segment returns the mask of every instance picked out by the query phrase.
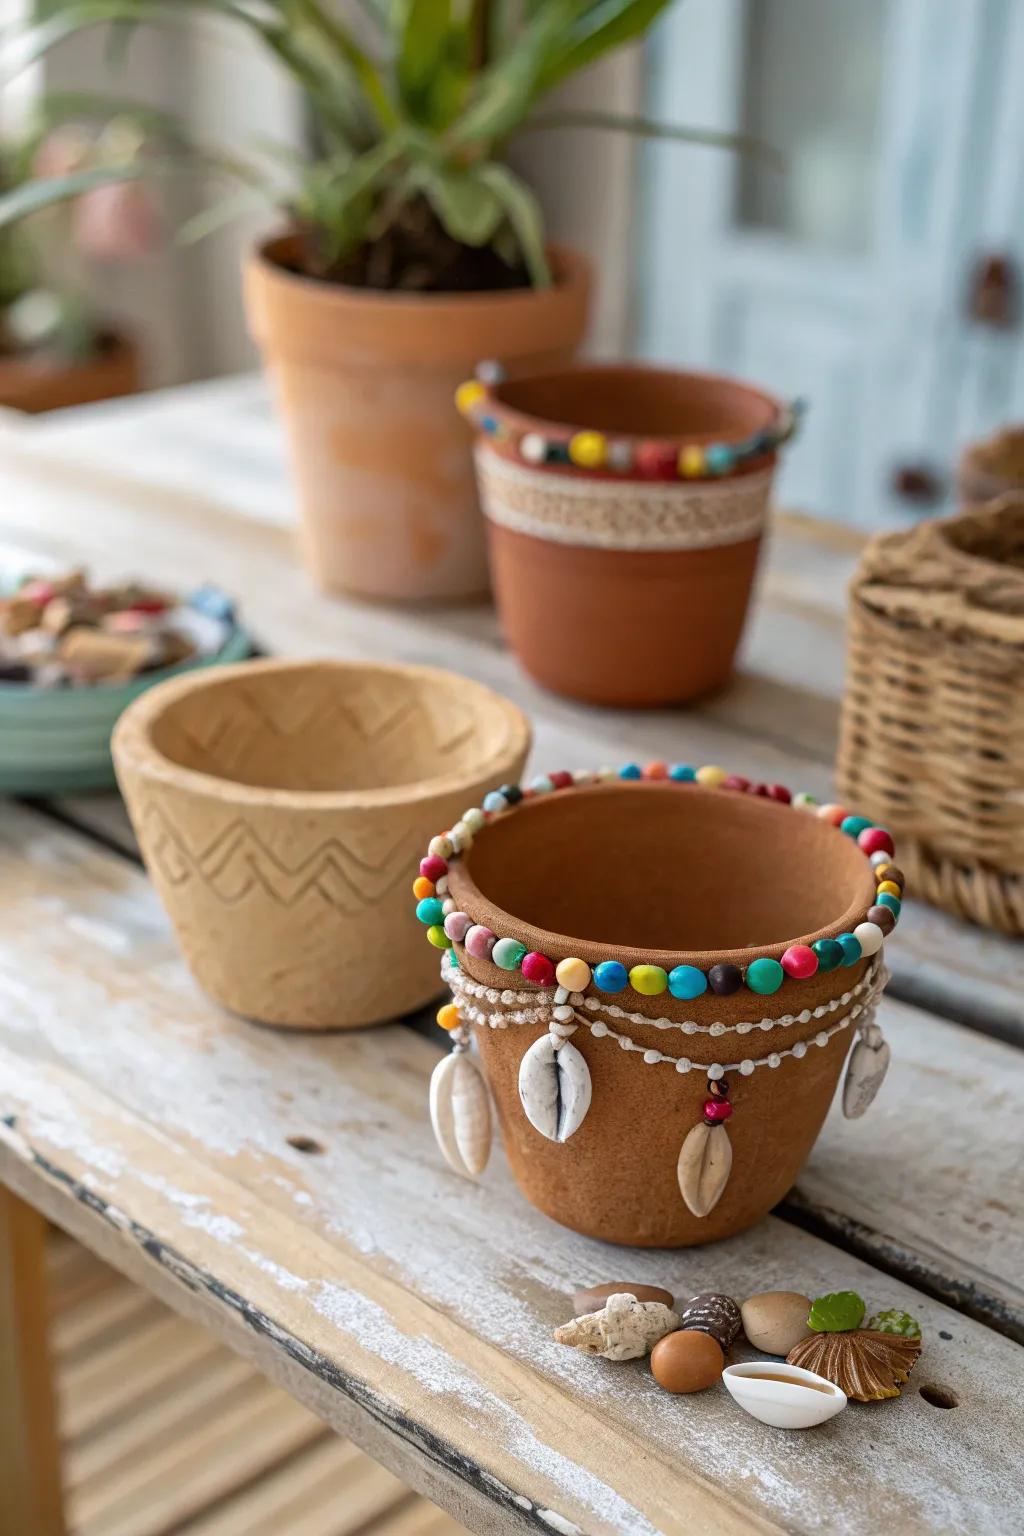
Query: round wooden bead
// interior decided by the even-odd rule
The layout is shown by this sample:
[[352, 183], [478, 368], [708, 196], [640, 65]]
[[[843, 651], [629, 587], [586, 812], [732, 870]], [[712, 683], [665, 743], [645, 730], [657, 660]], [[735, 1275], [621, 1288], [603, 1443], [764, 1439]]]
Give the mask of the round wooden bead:
[[818, 806], [817, 813], [818, 817], [834, 826], [839, 827], [848, 814], [845, 808], [833, 803], [828, 803]]
[[705, 467], [703, 449], [698, 445], [691, 444], [683, 447], [680, 451], [678, 458], [678, 470], [681, 475], [688, 478], [695, 478], [703, 475]]
[[780, 784], [772, 784], [768, 786], [768, 798], [780, 804], [790, 804], [792, 799], [791, 793], [787, 787]]
[[778, 960], [768, 957], [760, 957], [748, 964], [746, 972], [746, 985], [751, 990], [762, 995], [775, 993], [782, 984], [786, 974]]
[[791, 802], [795, 809], [805, 812], [816, 813], [818, 809], [818, 801], [814, 796], [807, 792], [798, 792], [793, 797]]
[[473, 379], [461, 383], [457, 388], [455, 394], [455, 401], [458, 411], [464, 416], [469, 416], [487, 398], [487, 390], [484, 384], [478, 380]]
[[878, 885], [877, 892], [879, 898], [883, 895], [887, 894], [892, 896], [897, 899], [900, 899], [902, 894], [902, 886], [891, 880], [884, 880]]
[[668, 988], [672, 996], [681, 999], [693, 999], [703, 994], [707, 989], [708, 981], [703, 971], [693, 965], [681, 965], [674, 968], [668, 975]]
[[668, 767], [667, 763], [659, 761], [654, 761], [643, 766], [642, 771], [643, 780], [652, 781], [666, 780], [668, 776]]
[[419, 871], [421, 876], [436, 883], [440, 879], [448, 873], [448, 865], [445, 859], [438, 856], [429, 854], [420, 862]]
[[639, 764], [633, 763], [627, 763], [620, 768], [617, 775], [624, 780], [631, 781], [640, 780], [642, 777], [642, 770]]
[[444, 926], [446, 934], [455, 942], [463, 942], [470, 929], [473, 925], [471, 917], [464, 912], [455, 910], [448, 913], [444, 919]]
[[554, 785], [550, 777], [546, 775], [540, 775], [535, 777], [530, 781], [529, 788], [536, 794], [541, 794], [550, 792], [554, 789]]
[[874, 905], [867, 910], [866, 920], [878, 926], [885, 935], [891, 933], [896, 923], [896, 915], [888, 907], [881, 905]]
[[603, 464], [606, 454], [606, 442], [603, 434], [596, 431], [582, 431], [575, 434], [569, 441], [569, 456], [571, 461], [579, 467], [590, 468], [598, 468]]
[[589, 984], [591, 979], [591, 969], [587, 963], [577, 958], [569, 957], [560, 961], [555, 969], [555, 977], [557, 984], [570, 992], [583, 992]]
[[880, 892], [876, 898], [877, 905], [884, 907], [888, 907], [892, 912], [895, 918], [899, 917], [901, 910], [902, 904], [898, 896], [887, 892]]
[[493, 963], [502, 969], [511, 971], [516, 970], [527, 952], [524, 944], [512, 938], [506, 937], [497, 940], [493, 946], [491, 953], [491, 959]]
[[722, 782], [721, 788], [742, 793], [750, 789], [750, 780], [742, 775], [734, 774], [729, 774]]
[[875, 878], [880, 881], [890, 881], [896, 884], [902, 889], [906, 884], [906, 877], [900, 868], [891, 862], [875, 864]]
[[720, 787], [728, 776], [725, 770], [716, 765], [706, 765], [697, 769], [695, 776], [697, 782], [706, 787]]
[[559, 770], [554, 772], [550, 773], [549, 777], [555, 790], [572, 787], [574, 781], [572, 773], [566, 770]]
[[483, 811], [492, 814], [498, 814], [507, 809], [508, 803], [503, 794], [498, 790], [494, 790], [485, 795], [483, 802]]
[[824, 973], [834, 970], [844, 962], [844, 953], [841, 943], [834, 939], [827, 938], [818, 940], [811, 946], [817, 958], [818, 970]]
[[736, 457], [734, 448], [727, 444], [711, 444], [706, 448], [704, 456], [707, 469], [709, 473], [717, 475], [727, 474], [735, 467]]
[[460, 819], [464, 825], [468, 827], [473, 834], [479, 831], [486, 825], [486, 819], [481, 808], [477, 807], [471, 807], [464, 812]]
[[860, 942], [852, 932], [846, 932], [837, 936], [836, 942], [842, 952], [842, 965], [849, 966], [856, 964], [863, 957], [863, 951]]
[[859, 840], [861, 834], [873, 827], [870, 819], [855, 815], [847, 815], [840, 824], [840, 830], [852, 837]]
[[867, 856], [881, 851], [891, 856], [894, 852], [894, 844], [890, 833], [883, 828], [869, 825], [858, 834], [858, 844]]
[[655, 996], [665, 991], [668, 985], [668, 975], [662, 967], [649, 964], [642, 964], [633, 967], [629, 973], [629, 982], [634, 991], [646, 996]]
[[490, 959], [492, 951], [497, 940], [495, 935], [490, 929], [483, 925], [473, 925], [467, 930], [464, 940], [465, 947], [468, 953], [475, 958], [486, 960]]
[[619, 472], [627, 472], [633, 467], [634, 459], [634, 449], [632, 443], [627, 440], [620, 439], [607, 444], [607, 462], [610, 467]]
[[539, 433], [531, 432], [523, 436], [519, 444], [519, 451], [521, 455], [528, 463], [537, 464], [543, 463], [546, 456], [546, 441]]
[[635, 452], [635, 464], [638, 472], [643, 478], [660, 479], [673, 478], [677, 471], [677, 451], [673, 446], [652, 442], [643, 442], [637, 445]]
[[626, 969], [620, 962], [612, 961], [598, 963], [593, 972], [593, 979], [596, 986], [602, 991], [609, 993], [617, 993], [623, 990], [628, 983], [629, 978]]
[[693, 767], [687, 764], [673, 764], [669, 770], [669, 778], [675, 782], [694, 782], [696, 778], [696, 773]]
[[812, 976], [818, 969], [818, 957], [813, 949], [806, 945], [797, 944], [788, 947], [781, 958], [781, 965], [786, 974], [795, 978], [802, 979]]
[[500, 792], [505, 798], [509, 805], [515, 805], [521, 802], [523, 798], [523, 791], [519, 785], [505, 784], [500, 787]]
[[726, 996], [731, 995], [738, 991], [743, 983], [743, 977], [739, 967], [729, 963], [720, 963], [712, 966], [708, 973], [708, 981], [712, 991], [719, 996]]
[[428, 846], [428, 854], [448, 860], [454, 852], [454, 847], [450, 837], [444, 834], [433, 837]]
[[437, 1013], [436, 1020], [439, 1026], [446, 1030], [451, 1030], [459, 1026], [460, 1020], [458, 1009], [454, 1003], [449, 1003], [442, 1006]]
[[555, 967], [549, 958], [538, 952], [529, 952], [522, 955], [521, 970], [524, 979], [539, 986], [549, 987], [555, 984]]
[[433, 881], [422, 876], [418, 876], [413, 883], [412, 889], [414, 896], [417, 900], [421, 900], [431, 897], [435, 895], [435, 886]]
[[437, 924], [427, 928], [427, 936], [430, 943], [435, 947], [439, 949], [446, 949], [450, 948], [452, 942], [445, 933], [443, 927]]
[[859, 943], [863, 956], [871, 956], [875, 954], [881, 949], [885, 935], [881, 927], [872, 921], [864, 921], [856, 926], [853, 932], [854, 939]]
[[444, 917], [442, 901], [435, 896], [423, 899], [416, 904], [416, 917], [422, 923], [428, 926], [441, 923]]

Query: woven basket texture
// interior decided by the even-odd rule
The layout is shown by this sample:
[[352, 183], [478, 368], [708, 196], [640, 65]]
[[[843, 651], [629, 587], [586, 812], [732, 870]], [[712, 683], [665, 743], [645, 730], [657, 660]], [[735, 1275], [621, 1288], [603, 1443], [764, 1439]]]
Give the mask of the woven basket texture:
[[915, 896], [989, 927], [1013, 934], [1024, 934], [1024, 495], [1015, 494], [905, 532], [877, 537], [866, 548], [851, 588], [847, 685], [842, 708], [837, 778], [842, 799], [891, 830], [898, 846], [898, 861]]

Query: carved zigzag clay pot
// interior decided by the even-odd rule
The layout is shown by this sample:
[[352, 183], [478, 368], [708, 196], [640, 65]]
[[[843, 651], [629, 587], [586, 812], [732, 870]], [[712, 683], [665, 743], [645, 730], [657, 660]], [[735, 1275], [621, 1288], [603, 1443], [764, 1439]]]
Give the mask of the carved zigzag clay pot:
[[[789, 945], [838, 935], [859, 923], [876, 890], [870, 864], [853, 840], [818, 818], [760, 798], [690, 786], [610, 783], [537, 797], [492, 822], [449, 871], [449, 889], [459, 909], [500, 936], [509, 934], [553, 961], [576, 956], [592, 967], [601, 961], [708, 968], [722, 962], [744, 967], [757, 956], [779, 957]], [[692, 1059], [686, 1075], [579, 1027], [571, 1042], [584, 1057], [592, 1086], [589, 1108], [574, 1134], [561, 1143], [537, 1132], [520, 1103], [520, 1062], [546, 1031], [542, 1023], [496, 1029], [477, 1022], [473, 1030], [514, 1176], [527, 1199], [555, 1220], [582, 1233], [620, 1244], [686, 1246], [724, 1238], [759, 1221], [792, 1186], [826, 1116], [855, 1028], [837, 1031], [821, 1049], [813, 1043], [821, 1019], [713, 1036], [610, 1020], [641, 1047]], [[727, 1123], [733, 1170], [719, 1202], [701, 1218], [681, 1199], [677, 1162], [686, 1134], [701, 1122], [709, 1064], [788, 1050], [797, 1040], [810, 1042], [806, 1054], [732, 1079], [734, 1113]], [[604, 1000], [633, 1012], [708, 1026], [810, 1014], [859, 984], [870, 962], [862, 961], [801, 980], [787, 979], [773, 996], [747, 991], [684, 1000], [626, 992]], [[510, 986], [509, 973], [458, 946], [459, 972], [497, 991]], [[839, 1008], [825, 1022], [836, 1022], [848, 1010]]]
[[227, 1008], [261, 1022], [290, 1027], [340, 1028], [380, 1022], [421, 1006], [438, 992], [437, 955], [408, 924], [409, 874], [429, 838], [496, 784], [516, 779], [529, 749], [529, 724], [516, 706], [464, 677], [425, 667], [273, 660], [208, 670], [156, 686], [125, 711], [113, 735], [115, 766], [147, 868], [171, 917], [185, 958], [203, 989]]

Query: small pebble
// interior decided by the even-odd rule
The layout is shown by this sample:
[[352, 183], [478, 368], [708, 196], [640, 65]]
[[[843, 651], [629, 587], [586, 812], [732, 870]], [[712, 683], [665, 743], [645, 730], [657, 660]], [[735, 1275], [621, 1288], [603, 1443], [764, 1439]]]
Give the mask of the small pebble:
[[660, 1386], [669, 1393], [682, 1394], [704, 1390], [720, 1379], [724, 1364], [724, 1354], [718, 1342], [710, 1335], [701, 1331], [681, 1329], [664, 1336], [654, 1347], [650, 1357], [652, 1374]]
[[[685, 1329], [702, 1331], [712, 1336], [724, 1352], [728, 1350], [740, 1332], [741, 1324], [740, 1310], [735, 1301], [722, 1293], [700, 1293], [689, 1300], [681, 1310], [680, 1315], [681, 1327]], [[732, 1106], [725, 1106], [730, 1112]]]
[[792, 1348], [811, 1333], [807, 1320], [811, 1307], [811, 1299], [804, 1294], [788, 1291], [772, 1291], [756, 1294], [745, 1301], [740, 1308], [743, 1330], [747, 1339], [753, 1347], [770, 1355], [787, 1356]]
[[659, 1287], [631, 1282], [609, 1282], [594, 1285], [577, 1291], [573, 1294], [574, 1315], [578, 1316], [601, 1309], [608, 1297], [614, 1294], [625, 1294], [633, 1296], [637, 1301], [659, 1302], [671, 1308], [675, 1302], [671, 1293]]

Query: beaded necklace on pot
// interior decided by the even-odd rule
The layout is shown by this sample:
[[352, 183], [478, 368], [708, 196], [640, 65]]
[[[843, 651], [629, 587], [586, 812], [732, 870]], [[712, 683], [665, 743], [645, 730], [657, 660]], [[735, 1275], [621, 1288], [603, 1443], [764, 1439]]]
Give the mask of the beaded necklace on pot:
[[[676, 1169], [683, 1199], [695, 1216], [704, 1217], [721, 1199], [731, 1171], [732, 1149], [724, 1126], [733, 1113], [728, 1073], [750, 1076], [759, 1068], [777, 1069], [785, 1058], [802, 1059], [813, 1045], [824, 1049], [835, 1035], [855, 1025], [860, 1037], [849, 1060], [842, 1103], [847, 1118], [863, 1115], [880, 1087], [891, 1055], [874, 1017], [887, 976], [879, 950], [900, 914], [904, 883], [888, 832], [834, 804], [820, 805], [808, 794], [793, 795], [781, 785], [762, 786], [716, 767], [656, 764], [540, 776], [525, 787], [504, 785], [432, 842], [413, 887], [417, 918], [427, 926], [429, 941], [442, 950], [442, 976], [458, 1000], [441, 1008], [437, 1022], [451, 1033], [453, 1052], [438, 1065], [431, 1083], [431, 1118], [441, 1151], [457, 1171], [476, 1174], [485, 1167], [490, 1145], [490, 1106], [484, 1081], [469, 1056], [470, 1022], [498, 1029], [521, 1023], [545, 1023], [549, 1032], [532, 1043], [520, 1063], [519, 1094], [528, 1121], [549, 1140], [565, 1143], [582, 1124], [591, 1104], [591, 1071], [569, 1038], [583, 1025], [594, 1038], [610, 1038], [651, 1065], [671, 1064], [679, 1074], [704, 1070], [709, 1088], [702, 1119], [685, 1137]], [[456, 908], [447, 886], [448, 866], [489, 822], [532, 797], [613, 778], [700, 784], [729, 791], [762, 795], [827, 821], [855, 840], [875, 869], [876, 899], [850, 933], [787, 948], [780, 959], [759, 956], [744, 967], [682, 965], [670, 970], [643, 962], [628, 970], [612, 959], [592, 966], [573, 956], [554, 962], [511, 936], [499, 937]], [[585, 991], [592, 984], [603, 994], [618, 994], [628, 986], [639, 995], [694, 998], [709, 990], [727, 996], [744, 986], [760, 995], [776, 992], [786, 977], [799, 980], [871, 957], [876, 957], [856, 986], [813, 1010], [733, 1024], [682, 1021], [633, 1013]], [[706, 1066], [637, 1043], [607, 1020], [715, 1037], [805, 1024], [843, 1010], [847, 1012], [812, 1037], [779, 1051]], [[463, 943], [469, 954], [519, 974], [535, 988], [527, 993], [488, 987], [461, 973], [453, 943]]]

